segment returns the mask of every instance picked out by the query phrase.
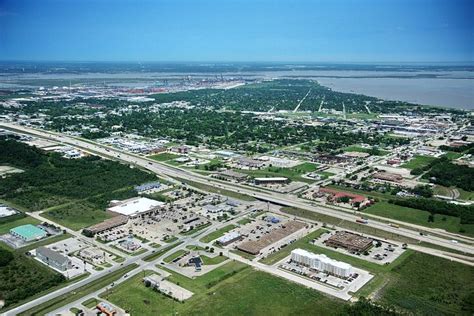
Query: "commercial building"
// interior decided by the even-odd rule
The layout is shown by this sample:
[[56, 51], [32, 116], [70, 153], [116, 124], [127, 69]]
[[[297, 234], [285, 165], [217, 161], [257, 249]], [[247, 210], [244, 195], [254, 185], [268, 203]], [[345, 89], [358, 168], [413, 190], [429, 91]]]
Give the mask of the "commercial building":
[[292, 262], [309, 267], [310, 268], [343, 278], [348, 278], [353, 272], [352, 266], [346, 263], [334, 260], [330, 258], [323, 254], [315, 254], [302, 249], [296, 249], [291, 252], [291, 258]]
[[338, 231], [328, 239], [325, 242], [326, 245], [336, 248], [340, 247], [352, 252], [363, 252], [369, 249], [373, 244], [373, 239], [345, 231]]
[[7, 217], [19, 213], [18, 211], [5, 205], [1, 204], [0, 205], [0, 218], [5, 217]]
[[26, 242], [28, 242], [41, 239], [47, 236], [47, 232], [44, 230], [38, 227], [31, 224], [27, 224], [27, 225], [18, 226], [10, 230], [10, 234], [16, 237], [21, 239]]
[[119, 215], [103, 221], [103, 222], [94, 225], [84, 229], [84, 233], [87, 235], [94, 235], [108, 230], [125, 224], [127, 223], [129, 218], [128, 217], [123, 215]]
[[237, 249], [255, 255], [259, 254], [261, 250], [274, 243], [295, 232], [305, 227], [304, 223], [297, 221], [290, 221], [284, 224], [281, 228], [275, 229], [256, 240], [246, 241], [237, 246]]
[[80, 250], [78, 254], [80, 258], [84, 259], [95, 264], [103, 264], [106, 262], [105, 259], [105, 255], [104, 251], [97, 248], [89, 247], [91, 248], [87, 248]]
[[351, 205], [360, 204], [358, 205], [362, 206], [370, 202], [367, 198], [361, 195], [355, 194], [349, 192], [345, 192], [332, 189], [328, 188], [320, 188], [317, 194], [316, 192], [315, 195], [321, 194], [325, 194], [330, 195], [329, 200], [332, 201], [339, 201], [339, 199], [344, 198], [348, 198]]
[[161, 187], [161, 183], [157, 181], [155, 182], [153, 182], [144, 184], [137, 186], [134, 187], [135, 191], [136, 191], [139, 193], [140, 193], [152, 190], [158, 189]]
[[223, 246], [225, 246], [231, 243], [241, 239], [241, 234], [237, 232], [230, 232], [228, 233], [227, 233], [218, 239], [217, 238], [217, 243]]
[[383, 180], [383, 181], [398, 182], [402, 181], [403, 179], [402, 175], [393, 173], [385, 172], [378, 172], [373, 175], [373, 177], [374, 179]]
[[248, 175], [243, 173], [236, 172], [232, 170], [225, 170], [214, 175], [215, 178], [219, 178], [221, 179], [228, 180], [243, 181], [247, 179], [248, 177]]
[[71, 265], [71, 260], [67, 257], [55, 251], [48, 248], [42, 246], [36, 249], [36, 257], [41, 260], [48, 265], [61, 271], [66, 271]]
[[150, 214], [156, 210], [157, 208], [162, 207], [165, 203], [151, 199], [143, 197], [136, 197], [121, 201], [111, 201], [110, 207], [106, 210], [113, 213], [127, 216], [131, 218], [134, 218], [138, 216], [146, 215]]
[[258, 178], [255, 178], [254, 180], [255, 184], [259, 185], [260, 184], [284, 184], [289, 183], [289, 179], [285, 177], [262, 177]]

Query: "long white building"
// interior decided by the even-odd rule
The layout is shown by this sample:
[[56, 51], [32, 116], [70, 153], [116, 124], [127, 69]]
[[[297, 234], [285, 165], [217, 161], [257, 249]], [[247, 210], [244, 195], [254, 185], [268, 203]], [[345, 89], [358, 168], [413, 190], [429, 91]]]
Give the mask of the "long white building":
[[296, 249], [291, 252], [291, 260], [299, 264], [304, 265], [316, 270], [326, 272], [338, 276], [346, 278], [350, 276], [353, 272], [352, 266], [346, 263], [334, 260], [330, 258], [323, 254], [315, 254], [302, 249]]

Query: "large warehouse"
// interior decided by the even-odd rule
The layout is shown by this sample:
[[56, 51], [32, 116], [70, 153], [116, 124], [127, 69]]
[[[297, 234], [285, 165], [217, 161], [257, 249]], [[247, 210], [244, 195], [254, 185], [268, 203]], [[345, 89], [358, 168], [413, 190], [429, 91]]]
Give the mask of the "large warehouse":
[[326, 272], [333, 275], [345, 278], [349, 277], [353, 273], [352, 266], [346, 263], [334, 260], [330, 258], [323, 254], [315, 254], [302, 249], [296, 249], [291, 252], [291, 259], [292, 261], [319, 271]]
[[10, 230], [10, 234], [25, 241], [26, 242], [28, 242], [41, 239], [47, 236], [47, 232], [44, 230], [38, 227], [31, 224], [27, 224], [27, 225], [18, 226]]
[[155, 210], [159, 207], [165, 205], [165, 203], [151, 199], [143, 197], [136, 197], [125, 200], [119, 201], [113, 201], [109, 204], [111, 205], [107, 210], [107, 211], [126, 216], [133, 218], [138, 216], [143, 215], [149, 214]]

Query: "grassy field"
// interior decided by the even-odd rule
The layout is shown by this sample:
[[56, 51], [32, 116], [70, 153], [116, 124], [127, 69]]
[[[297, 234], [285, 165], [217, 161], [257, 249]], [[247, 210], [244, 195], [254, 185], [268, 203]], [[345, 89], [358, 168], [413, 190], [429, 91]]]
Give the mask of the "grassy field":
[[291, 244], [290, 244], [283, 248], [281, 250], [271, 254], [265, 258], [260, 260], [262, 263], [270, 265], [275, 263], [281, 260], [287, 256], [290, 255], [291, 251], [297, 248], [301, 248], [304, 249], [308, 245], [310, 241], [317, 238], [328, 230], [323, 229], [319, 229], [307, 235]]
[[291, 215], [298, 216], [311, 220], [320, 222], [328, 224], [330, 226], [334, 225], [339, 227], [348, 229], [353, 230], [360, 233], [369, 234], [378, 236], [382, 238], [388, 238], [402, 242], [412, 243], [416, 243], [417, 240], [407, 237], [402, 236], [372, 227], [367, 226], [359, 224], [355, 222], [342, 220], [332, 217], [331, 216], [293, 207], [282, 207], [281, 210], [286, 213]]
[[177, 239], [178, 241], [178, 237], [174, 236], [169, 238], [165, 240], [163, 240], [167, 243], [172, 243], [176, 241]]
[[222, 236], [229, 231], [237, 227], [236, 225], [231, 224], [226, 226], [225, 226], [218, 230], [214, 231], [207, 235], [201, 238], [200, 241], [206, 243], [211, 242], [211, 241], [221, 237]]
[[154, 260], [162, 255], [168, 251], [174, 248], [183, 243], [182, 241], [177, 243], [166, 247], [159, 250], [154, 253], [143, 258], [143, 260], [149, 262]]
[[159, 154], [148, 156], [148, 158], [161, 162], [162, 162], [174, 159], [181, 157], [180, 155], [169, 153], [161, 153]]
[[460, 194], [460, 199], [472, 201], [470, 200], [474, 200], [474, 192], [465, 191], [465, 190], [458, 188], [458, 190]]
[[164, 262], [169, 263], [176, 259], [177, 258], [187, 253], [187, 251], [183, 249], [181, 249], [171, 254], [163, 259]]
[[401, 165], [402, 168], [413, 169], [418, 168], [422, 168], [426, 166], [430, 163], [436, 159], [436, 158], [428, 156], [416, 155], [410, 160], [406, 163]]
[[217, 188], [204, 184], [188, 180], [185, 180], [180, 178], [176, 178], [177, 180], [187, 184], [198, 189], [209, 192], [221, 194], [232, 198], [239, 199], [245, 201], [255, 201], [256, 199], [250, 196], [244, 194], [236, 193], [235, 192]]
[[79, 230], [85, 227], [90, 226], [103, 221], [111, 217], [105, 210], [98, 209], [94, 204], [84, 201], [68, 204], [53, 209], [43, 213], [43, 216], [59, 224], [74, 230]]
[[[348, 152], [355, 152], [370, 153], [371, 150], [369, 149], [354, 145], [350, 146], [343, 148], [343, 151]], [[383, 150], [379, 149], [379, 152], [377, 156], [381, 156], [386, 155], [390, 152]]]
[[205, 255], [201, 255], [200, 257], [202, 260], [204, 265], [213, 265], [221, 263], [228, 259], [226, 256], [223, 256], [209, 257]]
[[341, 310], [345, 302], [327, 297], [317, 292], [265, 273], [254, 270], [238, 262], [230, 262], [202, 276], [191, 279], [173, 272], [168, 280], [186, 288], [194, 293], [192, 297], [183, 303], [176, 302], [144, 286], [141, 280], [142, 276], [138, 275], [118, 286], [107, 296], [110, 301], [129, 311], [133, 315], [145, 315], [151, 313], [157, 315], [169, 315], [175, 313], [181, 315], [337, 315]]
[[191, 235], [208, 227], [212, 225], [210, 222], [203, 225], [198, 226], [188, 231], [181, 233], [183, 235]]
[[243, 225], [242, 226], [252, 222], [253, 221], [249, 218], [244, 218], [240, 220], [237, 222], [239, 225]]
[[388, 283], [379, 294], [381, 296], [380, 301], [417, 314], [424, 315], [472, 315], [474, 312], [473, 297], [474, 299], [474, 268], [469, 266], [421, 253], [414, 253], [411, 257], [392, 270]]
[[304, 163], [291, 168], [273, 167], [268, 167], [264, 169], [258, 170], [239, 170], [237, 171], [242, 172], [254, 177], [286, 177], [293, 181], [297, 181], [311, 183], [315, 180], [308, 179], [301, 177], [301, 175], [307, 173], [315, 171], [317, 169], [317, 165], [310, 163]]
[[379, 202], [367, 208], [362, 212], [366, 213], [381, 216], [397, 220], [428, 227], [444, 229], [451, 232], [458, 232], [461, 227], [460, 218], [436, 214], [434, 216], [434, 222], [428, 222], [429, 212], [411, 208], [399, 206], [394, 204], [390, 204], [387, 202]]

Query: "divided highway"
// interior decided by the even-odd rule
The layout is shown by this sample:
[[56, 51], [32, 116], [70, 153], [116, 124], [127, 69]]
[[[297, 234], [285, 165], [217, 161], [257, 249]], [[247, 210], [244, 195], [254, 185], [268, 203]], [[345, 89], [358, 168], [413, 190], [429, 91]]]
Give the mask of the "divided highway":
[[[235, 192], [252, 196], [260, 200], [286, 206], [291, 206], [326, 215], [353, 223], [359, 216], [343, 211], [322, 206], [317, 206], [296, 196], [254, 189], [250, 187], [231, 183], [226, 183], [222, 181], [197, 174], [190, 171], [175, 167], [166, 165], [144, 157], [124, 152], [115, 148], [83, 140], [58, 133], [21, 126], [9, 123], [0, 123], [1, 127], [19, 132], [35, 135], [39, 137], [59, 142], [87, 151], [142, 167], [168, 179], [173, 178], [179, 178], [196, 182], [224, 190]], [[467, 254], [474, 255], [474, 247], [471, 240], [465, 239], [465, 243], [451, 241], [453, 235], [436, 230], [436, 236], [432, 235], [422, 235], [415, 229], [402, 227], [398, 228], [392, 227], [387, 224], [375, 220], [371, 220], [365, 225], [388, 232], [392, 234], [406, 237], [454, 250], [463, 252]], [[426, 230], [431, 230], [428, 228], [422, 228]], [[446, 238], [439, 237], [444, 235]]]

